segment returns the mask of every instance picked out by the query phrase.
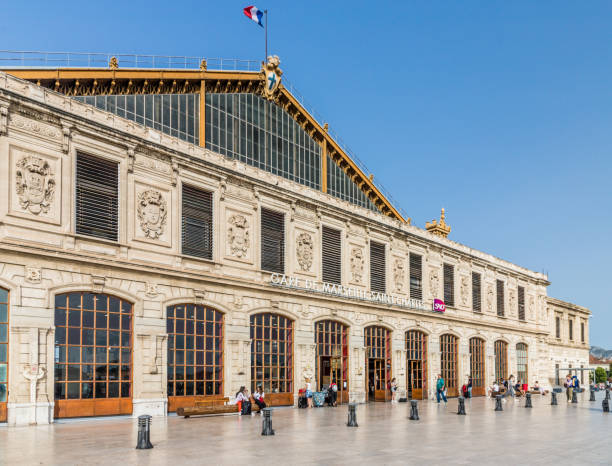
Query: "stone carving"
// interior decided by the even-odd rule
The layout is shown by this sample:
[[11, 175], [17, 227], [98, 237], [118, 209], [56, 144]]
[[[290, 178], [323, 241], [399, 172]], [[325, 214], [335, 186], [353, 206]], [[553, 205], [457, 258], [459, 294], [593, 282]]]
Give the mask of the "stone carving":
[[60, 130], [52, 126], [13, 114], [10, 114], [10, 122], [11, 126], [22, 129], [30, 133], [53, 139], [61, 139], [62, 137]]
[[460, 286], [461, 300], [463, 305], [467, 305], [468, 304], [469, 292], [469, 281], [467, 276], [463, 275], [461, 278]]
[[159, 290], [157, 284], [156, 284], [148, 282], [146, 284], [145, 295], [148, 297], [152, 298], [156, 297], [159, 293]]
[[430, 291], [432, 296], [434, 297], [438, 296], [439, 282], [439, 276], [438, 269], [431, 268], [430, 271], [429, 280], [430, 278]]
[[167, 217], [167, 205], [165, 200], [160, 192], [155, 190], [148, 190], [141, 192], [138, 196], [138, 206], [137, 211], [138, 219], [140, 223], [140, 227], [147, 237], [153, 239], [159, 238], [163, 233]]
[[492, 312], [493, 308], [493, 304], [494, 296], [493, 289], [491, 285], [490, 284], [487, 288], [486, 303], [487, 301], [487, 308], [489, 312]]
[[248, 220], [242, 215], [237, 214], [231, 216], [228, 221], [228, 242], [231, 255], [235, 257], [242, 258], [247, 256], [250, 245], [249, 226]]
[[529, 313], [529, 318], [532, 319], [534, 318], [534, 315], [535, 301], [533, 296], [530, 296], [529, 299], [528, 309]]
[[396, 259], [394, 263], [394, 268], [393, 272], [395, 285], [395, 291], [398, 293], [402, 292], [404, 284], [405, 271], [405, 267], [403, 259]]
[[509, 295], [509, 302], [510, 312], [514, 315], [516, 310], [517, 312], [516, 303], [516, 295], [514, 290], [510, 290]]
[[41, 268], [33, 267], [26, 267], [26, 271], [25, 280], [31, 283], [40, 283], [41, 281]]
[[48, 162], [41, 158], [33, 155], [28, 155], [20, 159], [16, 165], [17, 169], [16, 174], [16, 191], [19, 198], [20, 207], [36, 215], [48, 212], [54, 197], [55, 187], [55, 182], [54, 175]]
[[356, 247], [351, 248], [350, 265], [352, 281], [356, 283], [361, 283], [362, 281], [364, 269], [364, 261], [363, 252], [362, 248]]
[[310, 271], [312, 265], [314, 253], [313, 252], [314, 247], [313, 240], [310, 234], [306, 233], [302, 233], [298, 235], [296, 245], [296, 250], [298, 263], [303, 271]]
[[37, 383], [45, 374], [45, 368], [37, 364], [32, 364], [23, 370], [22, 374], [25, 379], [30, 381], [30, 403], [36, 403], [37, 393]]

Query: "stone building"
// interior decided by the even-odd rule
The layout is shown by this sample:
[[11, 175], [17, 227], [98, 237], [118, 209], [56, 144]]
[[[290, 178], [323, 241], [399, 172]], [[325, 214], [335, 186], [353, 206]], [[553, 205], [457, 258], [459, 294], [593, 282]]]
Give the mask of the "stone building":
[[555, 364], [588, 365], [588, 310], [547, 297], [548, 277], [450, 240], [445, 217], [417, 228], [397, 209], [332, 136], [282, 83], [278, 59], [273, 56], [258, 72], [209, 70], [205, 64], [190, 70], [120, 69], [115, 59], [108, 68], [18, 69], [0, 73], [0, 419], [11, 425], [49, 423], [58, 417], [140, 414], [162, 415], [207, 397], [232, 397], [239, 387], [262, 385], [273, 404], [293, 404], [308, 377], [316, 390], [335, 379], [343, 402], [388, 401], [388, 382], [395, 377], [402, 392], [415, 398], [432, 398], [437, 374], [443, 374], [451, 397], [471, 375], [476, 395], [483, 395], [493, 379], [513, 375], [526, 383], [555, 384]]

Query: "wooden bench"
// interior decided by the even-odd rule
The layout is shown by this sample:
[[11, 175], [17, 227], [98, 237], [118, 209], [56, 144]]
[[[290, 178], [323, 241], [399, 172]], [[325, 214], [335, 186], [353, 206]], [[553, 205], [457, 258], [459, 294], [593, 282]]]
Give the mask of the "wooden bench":
[[[195, 401], [195, 407], [184, 407], [178, 408], [176, 412], [178, 416], [182, 416], [186, 418], [193, 416], [227, 414], [238, 414], [238, 404], [229, 404], [229, 397], [216, 399]], [[252, 412], [259, 412], [260, 408], [255, 402], [252, 396], [250, 398]], [[265, 401], [268, 407], [272, 405], [269, 399]]]

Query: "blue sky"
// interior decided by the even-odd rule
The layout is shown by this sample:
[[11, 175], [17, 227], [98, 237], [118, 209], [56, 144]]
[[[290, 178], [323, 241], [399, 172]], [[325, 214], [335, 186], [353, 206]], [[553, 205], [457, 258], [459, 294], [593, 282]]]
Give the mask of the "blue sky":
[[[564, 1], [498, 1], [304, 2], [268, 1], [254, 5], [270, 11], [269, 51], [280, 56], [285, 75], [368, 166], [418, 226], [438, 216], [441, 206], [446, 208], [452, 239], [534, 270], [549, 273], [549, 295], [588, 307], [592, 310], [591, 343], [612, 349], [612, 316], [603, 292], [610, 291], [612, 170], [610, 155], [612, 129], [612, 3], [607, 1], [574, 2]], [[234, 1], [200, 2], [108, 1], [102, 3], [61, 1], [50, 8], [48, 2], [9, 2], [2, 7], [3, 27], [1, 48], [15, 50], [84, 51], [261, 59], [264, 55], [264, 31], [242, 15], [241, 9], [251, 3]]]

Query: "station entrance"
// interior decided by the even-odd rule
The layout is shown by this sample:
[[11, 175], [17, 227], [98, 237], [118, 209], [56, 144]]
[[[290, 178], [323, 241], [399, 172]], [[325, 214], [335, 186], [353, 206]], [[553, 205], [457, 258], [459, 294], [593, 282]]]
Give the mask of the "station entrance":
[[421, 331], [411, 330], [406, 333], [407, 380], [407, 397], [411, 399], [421, 400], [427, 398], [427, 335]]
[[371, 326], [364, 329], [364, 344], [366, 352], [366, 366], [367, 370], [366, 377], [367, 386], [366, 397], [367, 401], [389, 401], [391, 398], [389, 387], [391, 380], [391, 332], [386, 328], [379, 326]]

